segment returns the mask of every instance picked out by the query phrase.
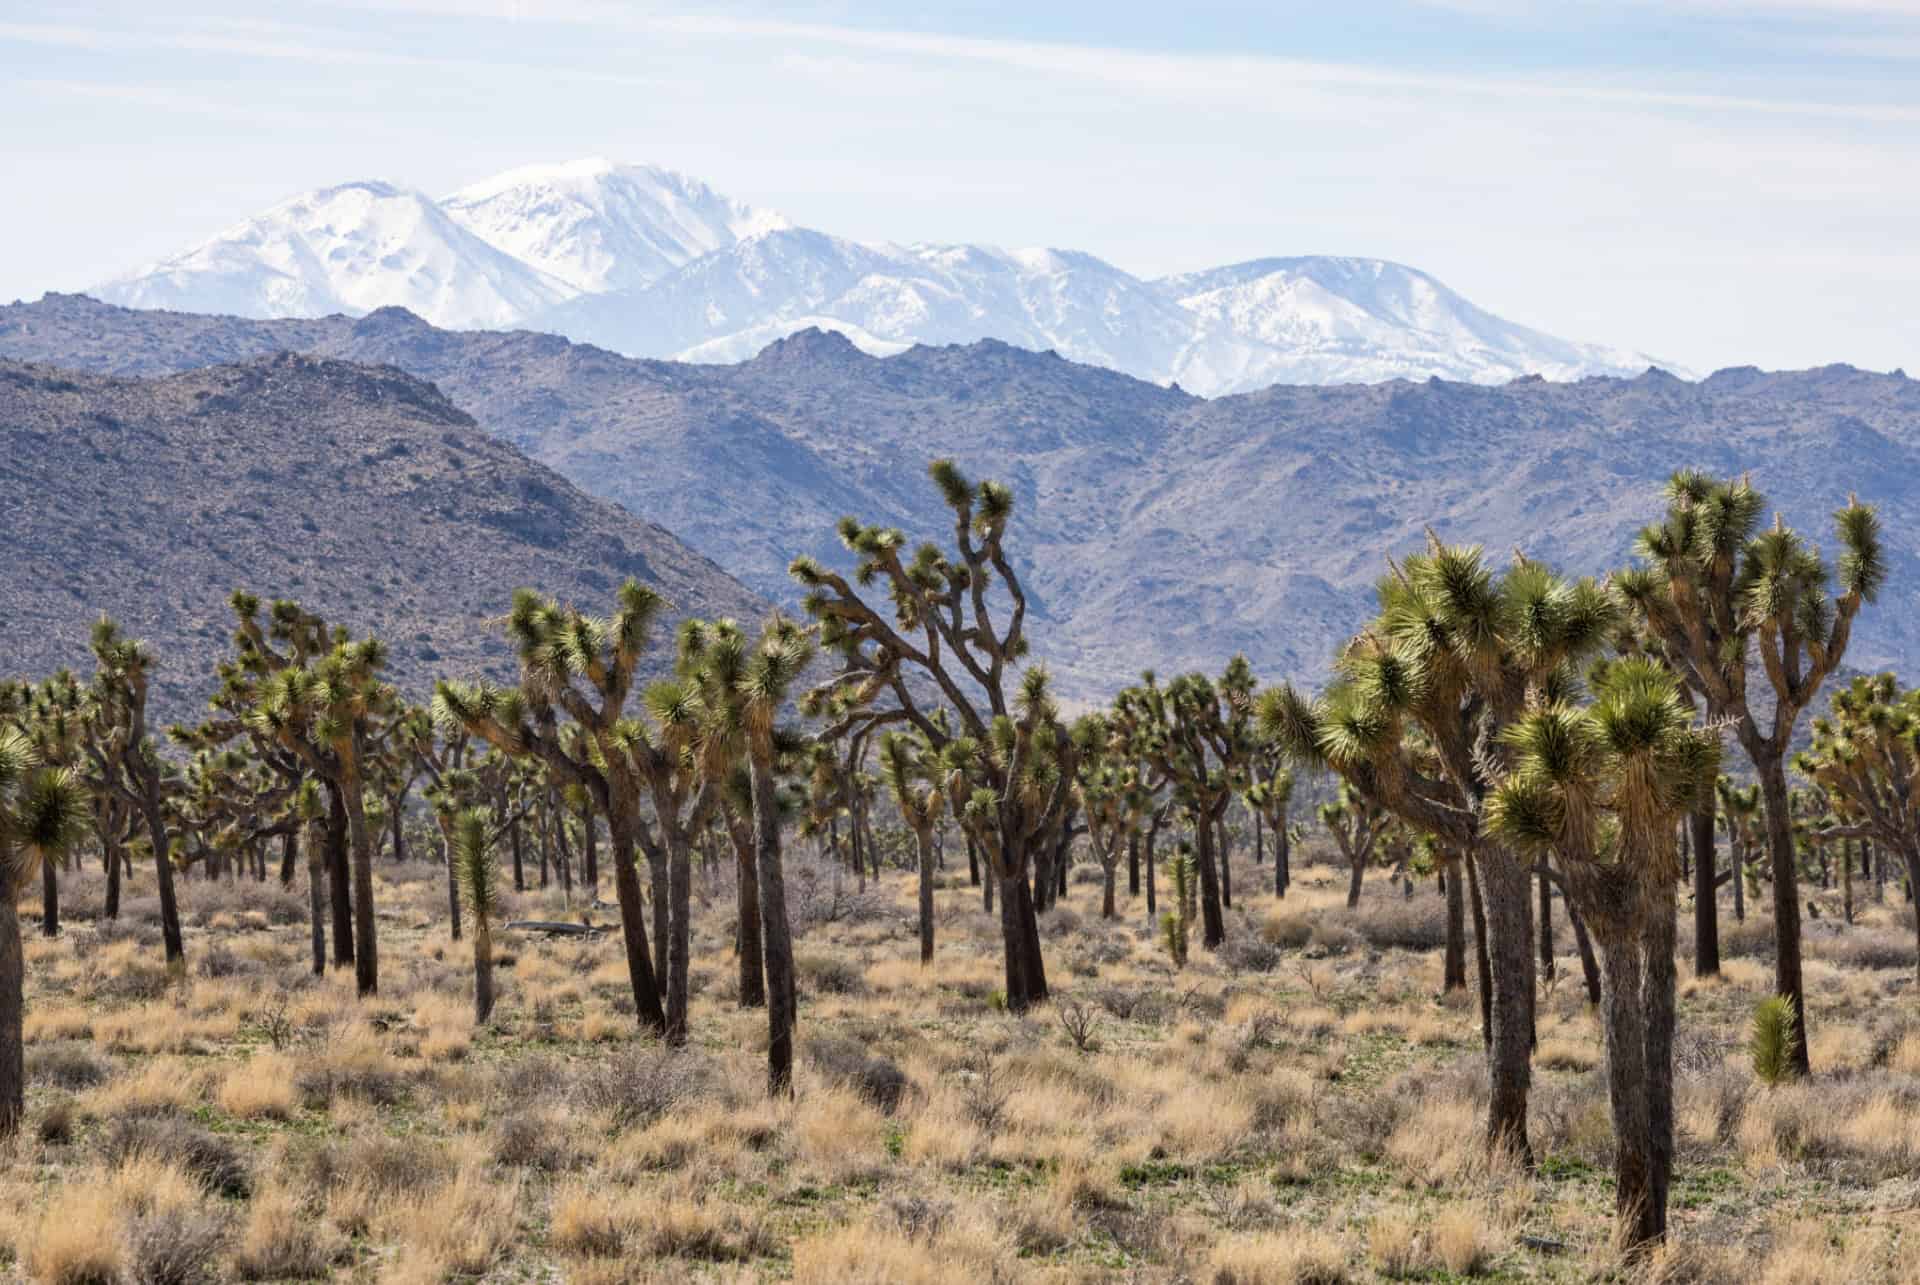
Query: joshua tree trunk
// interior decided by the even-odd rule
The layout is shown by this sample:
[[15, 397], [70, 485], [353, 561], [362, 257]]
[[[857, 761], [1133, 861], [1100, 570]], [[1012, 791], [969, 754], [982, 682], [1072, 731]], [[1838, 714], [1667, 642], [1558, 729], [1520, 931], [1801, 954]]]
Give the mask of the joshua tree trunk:
[[976, 842], [969, 833], [966, 837], [966, 843], [970, 886], [979, 887], [982, 883]]
[[1357, 907], [1360, 900], [1365, 869], [1365, 857], [1357, 852], [1349, 854], [1350, 875], [1346, 901], [1347, 908], [1351, 910]]
[[124, 857], [117, 829], [117, 820], [110, 817], [102, 828], [102, 840], [106, 879], [105, 900], [103, 910], [104, 917], [110, 921], [118, 920], [120, 895]]
[[1636, 945], [1622, 939], [1603, 943], [1603, 999], [1608, 1085], [1615, 1140], [1616, 1224], [1623, 1248], [1634, 1248], [1654, 1239], [1654, 1180], [1646, 1057], [1642, 962]]
[[1102, 919], [1110, 920], [1117, 918], [1116, 895], [1117, 873], [1117, 861], [1112, 862], [1103, 862], [1104, 879], [1103, 884]]
[[[24, 1112], [24, 1067], [23, 1044], [24, 994], [24, 951], [16, 905], [18, 890], [10, 875], [0, 879], [0, 1140], [10, 1139], [18, 1132]], [[10, 859], [11, 854], [0, 853], [0, 864]]]
[[1734, 910], [1736, 922], [1744, 923], [1747, 870], [1747, 856], [1744, 842], [1736, 840], [1729, 843], [1733, 862], [1732, 875]]
[[327, 787], [329, 810], [326, 833], [326, 851], [333, 936], [333, 966], [338, 967], [350, 965], [355, 961], [354, 907], [349, 849], [349, 824], [344, 801], [338, 787], [330, 783]]
[[164, 952], [168, 967], [177, 970], [185, 969], [184, 955], [167, 833], [156, 789], [141, 804], [155, 856], [157, 890], [160, 903]]
[[1128, 838], [1128, 881], [1130, 897], [1137, 897], [1141, 890], [1141, 863], [1140, 838], [1137, 831], [1130, 831]]
[[1490, 1151], [1510, 1151], [1530, 1167], [1532, 1159], [1526, 1128], [1534, 1022], [1534, 964], [1531, 943], [1529, 867], [1505, 849], [1488, 845], [1481, 849], [1480, 883], [1487, 924], [1487, 949], [1492, 968], [1490, 1064], [1490, 1094], [1486, 1139]]
[[1221, 882], [1221, 899], [1224, 907], [1231, 908], [1232, 904], [1231, 869], [1231, 846], [1224, 815], [1216, 822], [1217, 836], [1217, 848]]
[[754, 847], [750, 834], [740, 834], [735, 837], [734, 847], [736, 856], [738, 924], [739, 1002], [742, 1008], [757, 1008], [766, 1006], [766, 996], [757, 864], [754, 858]]
[[1539, 908], [1538, 921], [1539, 951], [1539, 964], [1543, 978], [1552, 979], [1555, 975], [1555, 947], [1552, 923], [1552, 884], [1548, 875], [1544, 872], [1537, 874]]
[[376, 995], [378, 990], [378, 962], [372, 879], [372, 846], [363, 809], [359, 782], [356, 776], [348, 775], [345, 789], [354, 864], [353, 910], [355, 939], [355, 966], [357, 993], [362, 997]]
[[1196, 862], [1200, 878], [1200, 897], [1203, 926], [1203, 945], [1209, 950], [1217, 949], [1224, 941], [1224, 923], [1218, 875], [1213, 848], [1212, 826], [1210, 820], [1203, 814], [1196, 818], [1195, 833]]
[[1152, 928], [1157, 922], [1157, 880], [1155, 842], [1160, 825], [1159, 820], [1156, 816], [1148, 832], [1145, 847], [1146, 904], [1148, 925]]
[[1721, 972], [1717, 912], [1718, 866], [1716, 852], [1716, 805], [1710, 794], [1707, 801], [1690, 816], [1695, 901], [1694, 914], [1695, 936], [1695, 976], [1717, 976]]
[[1039, 941], [1034, 902], [1024, 870], [1002, 878], [1001, 902], [1007, 1007], [1010, 1012], [1024, 1012], [1034, 1004], [1045, 1001], [1048, 993]]
[[685, 1045], [688, 1029], [690, 946], [689, 916], [691, 883], [690, 844], [681, 828], [662, 817], [666, 845], [671, 909], [667, 958], [666, 989], [666, 1043], [676, 1046]]
[[508, 834], [515, 893], [525, 892], [523, 840], [520, 822], [516, 819], [509, 824]]
[[655, 977], [662, 983], [667, 983], [671, 975], [668, 954], [671, 937], [671, 905], [670, 878], [667, 855], [659, 846], [649, 840], [642, 843], [649, 868], [653, 923], [653, 969]]
[[792, 947], [784, 885], [777, 789], [767, 754], [751, 753], [750, 779], [755, 825], [755, 855], [759, 877], [767, 982], [767, 1005], [769, 1020], [768, 1087], [770, 1095], [792, 1094], [793, 1036], [797, 1007]]
[[[1920, 888], [1920, 848], [1909, 846], [1908, 851], [1904, 854], [1910, 888]], [[1914, 916], [1916, 927], [1916, 969], [1920, 970], [1920, 913]], [[1884, 860], [1885, 849], [1881, 846], [1880, 851]], [[1915, 976], [1920, 980], [1920, 971]]]
[[1840, 860], [1843, 908], [1843, 921], [1850, 926], [1854, 921], [1853, 871], [1852, 843], [1849, 839], [1841, 843]]
[[42, 878], [42, 899], [41, 936], [49, 938], [57, 937], [60, 930], [58, 880], [54, 860], [46, 859], [41, 862]]
[[318, 837], [310, 834], [307, 846], [307, 859], [309, 883], [310, 930], [314, 976], [323, 976], [326, 969], [326, 892], [323, 845], [314, 840]]
[[657, 1033], [665, 1034], [666, 1022], [647, 941], [642, 893], [634, 857], [636, 819], [633, 814], [634, 801], [624, 797], [617, 787], [611, 791], [608, 811], [610, 856], [614, 866], [616, 890], [621, 916], [623, 941], [638, 1022]]
[[1275, 894], [1277, 899], [1284, 899], [1290, 884], [1290, 838], [1284, 819], [1275, 829], [1274, 873], [1275, 877]]
[[1584, 919], [1575, 905], [1570, 900], [1566, 904], [1568, 918], [1581, 962], [1589, 1006], [1597, 1008], [1602, 1000], [1602, 979], [1599, 966]]
[[402, 790], [395, 800], [390, 813], [390, 824], [393, 847], [393, 858], [396, 863], [404, 862], [407, 858], [403, 824], [406, 798], [408, 791]]
[[1754, 756], [1765, 803], [1764, 809], [1772, 872], [1776, 949], [1774, 993], [1787, 997], [1795, 1012], [1790, 1043], [1790, 1062], [1799, 1077], [1810, 1075], [1802, 960], [1800, 911], [1797, 890], [1797, 872], [1784, 769], [1776, 756]]
[[1455, 862], [1441, 873], [1446, 903], [1446, 939], [1443, 978], [1443, 991], [1449, 993], [1466, 988], [1465, 953], [1465, 899], [1461, 876], [1461, 862]]
[[473, 948], [475, 979], [475, 1007], [476, 1025], [485, 1025], [489, 1019], [494, 1003], [494, 965], [489, 923], [485, 917], [476, 914], [473, 935]]
[[583, 805], [582, 819], [583, 827], [583, 857], [582, 880], [588, 891], [588, 902], [597, 901], [598, 894], [597, 826], [590, 796]]
[[294, 881], [297, 869], [300, 843], [297, 826], [282, 837], [280, 880], [283, 887], [290, 889]]
[[930, 828], [919, 828], [915, 830], [918, 847], [918, 903], [921, 964], [930, 964], [933, 958], [935, 934], [933, 884], [933, 848]]

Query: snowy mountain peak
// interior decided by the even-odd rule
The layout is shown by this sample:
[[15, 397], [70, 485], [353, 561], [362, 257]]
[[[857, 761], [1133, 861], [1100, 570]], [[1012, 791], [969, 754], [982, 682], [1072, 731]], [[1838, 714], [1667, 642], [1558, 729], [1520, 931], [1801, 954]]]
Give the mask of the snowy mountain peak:
[[509, 171], [457, 191], [441, 202], [448, 214], [480, 238], [585, 294], [645, 285], [692, 260], [754, 235], [791, 226], [783, 216], [728, 199], [698, 180], [654, 166], [618, 164], [597, 156], [555, 165], [535, 165]]
[[438, 325], [501, 326], [561, 301], [569, 291], [531, 266], [500, 252], [462, 228], [424, 194], [381, 181], [353, 181], [302, 194], [223, 231], [213, 239], [96, 291], [103, 300], [128, 306], [229, 313], [250, 317], [315, 316], [338, 312], [363, 313], [386, 304], [405, 306]]
[[781, 215], [730, 199], [696, 179], [663, 168], [593, 157], [514, 168], [436, 200], [380, 180], [343, 183], [292, 198], [196, 247], [96, 291], [111, 303], [259, 317], [365, 313], [394, 304], [448, 328], [532, 326], [636, 356], [730, 363], [811, 326], [875, 355], [990, 338], [1214, 397], [1280, 383], [1334, 383], [1431, 378], [1495, 384], [1533, 373], [1563, 380], [1593, 374], [1638, 374], [1654, 363], [1645, 355], [1562, 340], [1489, 314], [1423, 271], [1389, 261], [1349, 256], [1278, 256], [1147, 281], [1081, 250], [953, 244], [863, 243], [792, 225]]

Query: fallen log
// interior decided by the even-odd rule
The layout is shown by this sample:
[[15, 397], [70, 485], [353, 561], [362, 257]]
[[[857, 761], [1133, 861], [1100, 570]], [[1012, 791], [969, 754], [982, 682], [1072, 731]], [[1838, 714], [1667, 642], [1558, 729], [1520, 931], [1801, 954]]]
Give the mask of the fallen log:
[[511, 931], [524, 931], [566, 936], [593, 936], [607, 931], [606, 927], [590, 924], [581, 924], [559, 921], [511, 921], [506, 924], [506, 928]]

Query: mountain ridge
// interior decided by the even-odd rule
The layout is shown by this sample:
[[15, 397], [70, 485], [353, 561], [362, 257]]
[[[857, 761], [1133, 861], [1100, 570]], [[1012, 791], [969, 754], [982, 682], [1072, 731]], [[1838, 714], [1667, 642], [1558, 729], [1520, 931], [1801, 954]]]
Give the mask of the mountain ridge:
[[1142, 667], [1211, 669], [1244, 650], [1264, 675], [1319, 681], [1337, 645], [1365, 620], [1386, 557], [1422, 547], [1429, 525], [1448, 539], [1527, 551], [1575, 573], [1601, 573], [1626, 561], [1637, 527], [1659, 516], [1659, 486], [1680, 466], [1734, 474], [1750, 468], [1789, 520], [1830, 545], [1829, 516], [1852, 489], [1883, 507], [1895, 575], [1884, 604], [1862, 617], [1851, 662], [1920, 669], [1920, 640], [1899, 626], [1920, 608], [1920, 382], [1838, 366], [1772, 374], [1733, 367], [1696, 382], [1653, 370], [1630, 379], [1518, 380], [1497, 387], [1438, 380], [1333, 386], [1286, 385], [1212, 400], [1003, 343], [914, 348], [880, 359], [820, 331], [791, 337], [734, 367], [638, 360], [537, 332], [446, 332], [399, 311], [321, 321], [263, 322], [129, 311], [70, 295], [0, 309], [0, 354], [119, 369], [184, 368], [217, 356], [294, 346], [363, 363], [389, 362], [429, 380], [486, 427], [589, 490], [658, 521], [769, 600], [795, 603], [785, 566], [799, 552], [844, 564], [833, 525], [844, 514], [903, 528], [911, 538], [942, 539], [951, 526], [923, 472], [933, 456], [954, 456], [970, 474], [1006, 480], [1019, 502], [1012, 547], [1031, 594], [1037, 654], [1059, 670], [1064, 690], [1091, 696], [1131, 679]]

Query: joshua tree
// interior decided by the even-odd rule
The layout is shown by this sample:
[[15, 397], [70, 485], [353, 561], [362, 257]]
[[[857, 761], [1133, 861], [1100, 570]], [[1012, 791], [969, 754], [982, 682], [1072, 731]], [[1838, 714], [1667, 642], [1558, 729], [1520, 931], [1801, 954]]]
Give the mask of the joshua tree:
[[1274, 890], [1277, 898], [1284, 898], [1290, 882], [1290, 843], [1288, 814], [1294, 789], [1294, 776], [1286, 770], [1279, 756], [1263, 748], [1253, 759], [1254, 782], [1246, 789], [1244, 797], [1255, 818], [1257, 844], [1263, 825], [1272, 832], [1274, 845]]
[[915, 733], [889, 732], [882, 737], [880, 748], [881, 773], [908, 827], [915, 834], [918, 862], [918, 900], [921, 965], [925, 966], [933, 961], [935, 932], [933, 888], [934, 864], [933, 834], [944, 809], [944, 788], [946, 775], [929, 745]]
[[1162, 690], [1148, 673], [1139, 686], [1124, 690], [1115, 699], [1115, 716], [1126, 724], [1154, 773], [1151, 791], [1165, 785], [1193, 822], [1204, 946], [1214, 950], [1224, 939], [1223, 852], [1216, 853], [1215, 832], [1232, 800], [1247, 788], [1254, 744], [1251, 732], [1251, 675], [1244, 657], [1235, 656], [1218, 685], [1199, 673], [1179, 677]]
[[[1901, 691], [1893, 675], [1861, 677], [1832, 694], [1830, 715], [1814, 720], [1812, 749], [1795, 758], [1794, 768], [1824, 791], [1833, 815], [1814, 834], [1821, 840], [1869, 840], [1905, 860], [1912, 885], [1920, 889], [1920, 690]], [[1850, 872], [1852, 856], [1843, 852], [1842, 863]]]
[[813, 640], [809, 631], [776, 614], [750, 646], [727, 621], [718, 626], [691, 625], [682, 634], [682, 668], [691, 683], [699, 709], [688, 711], [700, 739], [699, 755], [716, 790], [737, 762], [746, 765], [752, 813], [769, 1026], [768, 1083], [770, 1095], [792, 1094], [793, 1041], [797, 1001], [781, 839], [786, 803], [775, 774], [781, 759], [799, 757], [803, 742], [777, 722], [794, 684], [813, 659]]
[[1137, 845], [1142, 821], [1151, 797], [1141, 781], [1138, 765], [1131, 754], [1129, 737], [1119, 726], [1102, 715], [1093, 713], [1075, 722], [1070, 733], [1076, 751], [1081, 810], [1085, 816], [1089, 843], [1103, 871], [1102, 918], [1117, 919], [1116, 892], [1117, 871], [1121, 854]]
[[1522, 557], [1499, 577], [1488, 568], [1478, 548], [1446, 547], [1430, 536], [1430, 549], [1395, 568], [1379, 585], [1380, 613], [1372, 625], [1347, 645], [1339, 659], [1340, 679], [1316, 701], [1285, 685], [1260, 697], [1260, 726], [1299, 764], [1329, 767], [1368, 798], [1470, 862], [1486, 922], [1490, 970], [1488, 1146], [1531, 1159], [1526, 1134], [1535, 977], [1531, 926], [1530, 863], [1482, 824], [1486, 796], [1506, 773], [1508, 749], [1499, 734], [1525, 715], [1529, 699], [1549, 698], [1570, 680], [1570, 666], [1603, 645], [1617, 615], [1605, 591], [1591, 581], [1568, 582]]
[[1728, 777], [1722, 776], [1717, 783], [1718, 811], [1728, 835], [1731, 866], [1728, 875], [1733, 887], [1734, 910], [1736, 922], [1745, 922], [1745, 901], [1749, 878], [1748, 858], [1761, 841], [1761, 797], [1758, 783], [1743, 788], [1736, 785]]
[[1488, 827], [1520, 849], [1559, 856], [1565, 885], [1601, 951], [1609, 1088], [1616, 1136], [1616, 1231], [1624, 1248], [1637, 1249], [1664, 1237], [1673, 1151], [1672, 1046], [1675, 1012], [1675, 887], [1680, 875], [1676, 827], [1715, 783], [1719, 751], [1716, 733], [1693, 727], [1693, 713], [1672, 673], [1650, 660], [1634, 658], [1596, 667], [1594, 700], [1583, 708], [1562, 699], [1538, 706], [1502, 733], [1511, 768], [1490, 797]]
[[98, 774], [140, 815], [146, 827], [155, 862], [164, 951], [169, 968], [183, 973], [185, 962], [173, 876], [173, 849], [166, 812], [171, 770], [148, 731], [146, 704], [154, 658], [142, 644], [123, 637], [114, 622], [104, 618], [95, 623], [91, 639], [97, 670], [92, 701], [95, 734], [87, 750]]
[[471, 918], [475, 984], [475, 1021], [482, 1026], [489, 1020], [494, 1003], [493, 954], [490, 929], [499, 909], [499, 870], [493, 847], [498, 836], [487, 810], [468, 807], [453, 819], [453, 843], [458, 883], [463, 900]]
[[[1640, 550], [1646, 564], [1617, 574], [1614, 583], [1643, 633], [1659, 644], [1659, 655], [1704, 703], [1710, 718], [1728, 723], [1755, 768], [1765, 807], [1765, 830], [1772, 874], [1776, 945], [1775, 989], [1795, 1006], [1793, 1062], [1800, 1075], [1809, 1072], [1797, 877], [1785, 766], [1797, 720], [1845, 654], [1853, 622], [1862, 606], [1874, 600], [1888, 572], [1876, 511], [1852, 498], [1834, 515], [1841, 552], [1835, 577], [1817, 551], [1776, 515], [1772, 528], [1760, 529], [1766, 499], [1744, 479], [1723, 483], [1698, 472], [1680, 472], [1667, 485], [1667, 517], [1641, 533]], [[1749, 666], [1756, 653], [1769, 690], [1766, 699], [1749, 699]]]
[[[950, 761], [964, 781], [948, 790], [959, 820], [1000, 881], [1008, 1008], [1018, 1013], [1048, 994], [1029, 877], [1033, 855], [1057, 841], [1071, 790], [1070, 752], [1042, 669], [1013, 670], [1028, 654], [1025, 593], [1004, 544], [1013, 505], [1012, 490], [996, 482], [972, 483], [947, 459], [929, 469], [954, 519], [953, 554], [926, 543], [906, 559], [904, 534], [846, 519], [838, 527], [842, 540], [859, 558], [852, 583], [808, 557], [796, 558], [791, 573], [807, 589], [806, 612], [820, 624], [820, 643], [841, 659], [841, 672], [808, 695], [801, 708], [828, 718], [823, 738], [832, 741], [876, 726], [905, 724], [920, 732], [937, 752], [958, 751]], [[878, 583], [891, 603], [879, 609], [857, 589]], [[945, 729], [934, 717], [942, 702], [952, 714]]]
[[16, 728], [0, 727], [0, 1140], [10, 1139], [18, 1130], [24, 1109], [23, 1019], [24, 1015], [24, 952], [15, 902], [42, 864], [65, 852], [86, 827], [87, 804], [84, 789], [70, 771], [41, 764], [29, 739]]
[[[517, 689], [444, 680], [435, 686], [435, 719], [448, 731], [464, 730], [512, 756], [538, 756], [561, 780], [585, 786], [606, 818], [630, 982], [639, 1022], [664, 1036], [669, 1028], [648, 946], [635, 852], [641, 825], [639, 806], [644, 786], [633, 753], [644, 733], [625, 713], [636, 670], [662, 602], [654, 592], [630, 579], [620, 588], [613, 614], [601, 619], [557, 605], [527, 590], [516, 592], [506, 627], [520, 659], [521, 681]], [[558, 723], [562, 714], [583, 729], [584, 737], [563, 737]]]
[[1392, 814], [1349, 785], [1344, 785], [1338, 799], [1320, 807], [1317, 814], [1350, 866], [1350, 876], [1346, 904], [1349, 909], [1357, 908], [1360, 898], [1364, 873], [1376, 846], [1394, 823]]

